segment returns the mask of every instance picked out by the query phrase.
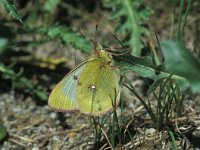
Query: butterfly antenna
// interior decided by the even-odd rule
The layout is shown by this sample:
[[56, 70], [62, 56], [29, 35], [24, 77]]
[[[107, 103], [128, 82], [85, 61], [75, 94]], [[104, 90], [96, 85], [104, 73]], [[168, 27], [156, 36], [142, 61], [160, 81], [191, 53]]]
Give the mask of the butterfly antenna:
[[160, 61], [164, 62], [165, 60], [164, 56], [163, 58], [164, 55], [161, 49], [161, 46], [159, 38], [156, 32], [154, 33], [158, 44], [159, 50], [161, 53], [162, 57], [161, 58], [162, 60]]
[[118, 51], [117, 53], [113, 53], [113, 50], [109, 48], [105, 48], [105, 50], [113, 55], [120, 56], [118, 55], [123, 55], [129, 52], [131, 50], [129, 48], [125, 48], [125, 45], [118, 39], [116, 35], [112, 34], [112, 35], [120, 44], [124, 50], [127, 50], [124, 52], [120, 52]]
[[122, 47], [126, 47], [125, 46], [119, 39], [115, 34], [112, 34], [113, 37], [119, 42]]
[[74, 55], [74, 63], [75, 61], [74, 66], [78, 65], [77, 64], [77, 58], [75, 53]]
[[95, 32], [94, 41], [95, 45], [97, 42], [97, 36], [98, 24], [96, 24]]
[[89, 42], [92, 46], [93, 45], [93, 41], [92, 43], [91, 41], [81, 29], [80, 31], [83, 35]]
[[93, 45], [94, 47], [92, 53], [97, 56], [99, 56], [99, 53], [97, 49], [97, 36], [98, 24], [96, 24], [95, 33], [94, 40], [93, 41]]

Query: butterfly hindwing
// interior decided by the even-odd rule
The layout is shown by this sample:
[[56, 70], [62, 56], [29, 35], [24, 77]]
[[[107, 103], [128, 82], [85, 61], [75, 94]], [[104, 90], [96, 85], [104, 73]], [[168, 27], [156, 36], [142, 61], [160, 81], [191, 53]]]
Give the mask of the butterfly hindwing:
[[119, 92], [119, 86], [118, 82], [119, 80], [118, 75], [115, 71], [115, 69], [105, 62], [100, 59], [97, 59], [91, 62], [88, 62], [83, 71], [79, 79], [79, 82], [77, 86], [77, 99], [80, 111], [87, 114], [96, 115], [100, 115], [105, 113], [113, 108], [114, 101], [117, 100], [117, 95]]

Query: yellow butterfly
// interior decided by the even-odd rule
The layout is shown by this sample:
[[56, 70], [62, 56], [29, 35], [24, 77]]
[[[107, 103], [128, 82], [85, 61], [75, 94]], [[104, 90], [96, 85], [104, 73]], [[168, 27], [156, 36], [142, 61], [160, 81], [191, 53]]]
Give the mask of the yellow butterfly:
[[48, 104], [51, 108], [61, 112], [79, 110], [83, 113], [92, 115], [97, 116], [101, 115], [111, 110], [112, 110], [114, 104], [118, 103], [120, 93], [119, 80], [119, 75], [118, 68], [111, 65], [112, 61], [112, 57], [102, 48], [100, 44], [95, 44], [93, 51], [93, 55], [89, 57], [89, 58], [79, 65], [73, 70], [66, 75], [56, 86], [52, 91], [49, 97]]

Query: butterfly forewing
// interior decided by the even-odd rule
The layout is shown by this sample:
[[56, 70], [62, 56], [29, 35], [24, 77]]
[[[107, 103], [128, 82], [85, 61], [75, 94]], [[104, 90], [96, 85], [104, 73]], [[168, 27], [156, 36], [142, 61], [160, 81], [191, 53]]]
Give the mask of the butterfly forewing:
[[50, 107], [57, 110], [58, 111], [64, 111], [77, 110], [78, 108], [76, 97], [77, 96], [77, 92], [76, 90], [78, 82], [78, 79], [82, 72], [84, 68], [87, 63], [87, 61], [85, 61], [73, 70], [62, 79], [56, 86], [51, 93], [49, 97], [48, 103]]

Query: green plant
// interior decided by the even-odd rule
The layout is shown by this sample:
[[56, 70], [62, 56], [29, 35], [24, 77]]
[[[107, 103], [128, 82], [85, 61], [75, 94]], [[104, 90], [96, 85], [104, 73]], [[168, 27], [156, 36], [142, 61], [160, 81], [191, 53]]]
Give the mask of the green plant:
[[[29, 79], [26, 78], [23, 74], [23, 68], [19, 69], [19, 71], [18, 72], [14, 70], [14, 69], [16, 62], [10, 62], [7, 60], [11, 59], [7, 57], [7, 54], [13, 52], [13, 53], [17, 52], [11, 47], [14, 45], [16, 45], [12, 42], [12, 38], [8, 37], [11, 35], [8, 35], [4, 36], [3, 34], [1, 35], [0, 53], [0, 59], [1, 57], [0, 66], [0, 71], [2, 79], [9, 80], [13, 81], [12, 82], [12, 86], [11, 87], [12, 89], [16, 88], [20, 88], [28, 90], [28, 91], [42, 100], [46, 100], [47, 98], [47, 94], [44, 88], [38, 85]], [[1, 33], [13, 33], [12, 32], [10, 28], [3, 25], [1, 25], [1, 30], [3, 30], [5, 31]], [[20, 56], [23, 53], [18, 52]], [[15, 57], [14, 54], [13, 57]]]
[[94, 125], [96, 141], [98, 141], [102, 140], [102, 136], [104, 136], [107, 141], [108, 145], [108, 146], [110, 149], [114, 149], [117, 147], [118, 147], [122, 148], [123, 140], [125, 139], [123, 139], [125, 135], [121, 132], [124, 130], [123, 117], [122, 119], [123, 109], [121, 109], [121, 113], [117, 113], [117, 104], [115, 103], [113, 103], [113, 110], [111, 114], [106, 115], [99, 117], [92, 117], [93, 122], [92, 123], [93, 127]]
[[[184, 19], [182, 22], [183, 12], [184, 4], [184, 0], [180, 0], [180, 8], [178, 20], [178, 24], [176, 38], [177, 41], [180, 41], [183, 35], [185, 26], [186, 25], [187, 17], [189, 12], [191, 1], [192, 0], [188, 0], [188, 2], [186, 12], [184, 18]], [[183, 22], [183, 26], [182, 24]]]
[[0, 126], [0, 142], [6, 137], [7, 133], [5, 126], [4, 127], [1, 123]]
[[141, 24], [143, 24], [147, 22], [152, 12], [150, 9], [145, 7], [142, 1], [138, 0], [109, 0], [104, 4], [108, 7], [112, 9], [111, 15], [111, 19], [113, 20], [117, 20], [117, 25], [115, 28], [116, 32], [125, 36], [124, 40], [125, 44], [127, 44], [131, 47], [132, 51], [132, 55], [139, 56], [140, 56], [141, 52], [141, 50], [144, 46], [143, 42], [142, 41], [142, 36], [144, 35], [148, 35], [149, 33], [149, 28], [146, 27]]
[[[147, 95], [148, 93], [147, 101], [140, 96], [136, 91], [134, 87], [133, 87], [127, 79], [124, 84], [124, 86], [128, 88], [140, 101], [145, 108], [147, 112], [151, 118], [157, 130], [162, 130], [167, 128], [171, 123], [172, 119], [176, 119], [174, 118], [182, 115], [183, 109], [183, 104], [184, 96], [179, 88], [177, 84], [173, 83], [173, 82], [170, 75], [168, 78], [163, 78], [154, 82], [154, 83], [148, 90]], [[156, 102], [156, 104], [153, 104], [152, 100]]]
[[165, 64], [168, 71], [175, 75], [176, 75], [180, 76], [184, 78], [190, 83], [191, 89], [193, 92], [197, 92], [200, 91], [200, 75], [199, 77], [200, 71], [200, 64], [199, 59], [200, 57], [198, 56], [195, 57], [190, 51], [191, 50], [186, 49], [181, 43], [172, 41], [163, 41], [161, 45], [162, 51], [165, 58]]
[[[37, 58], [34, 51], [29, 51], [23, 50], [23, 47], [30, 48], [34, 48], [41, 45], [48, 43], [57, 39], [61, 41], [63, 45], [67, 45], [71, 44], [73, 47], [78, 48], [84, 51], [89, 52], [91, 48], [91, 44], [79, 33], [65, 26], [59, 25], [52, 25], [50, 24], [45, 26], [39, 26], [35, 24], [31, 23], [36, 19], [34, 15], [37, 11], [38, 6], [38, 2], [33, 2], [32, 12], [28, 14], [25, 19], [22, 20], [20, 14], [12, 0], [1, 0], [2, 7], [4, 7], [7, 12], [13, 17], [22, 23], [23, 20], [26, 26], [19, 25], [17, 29], [11, 29], [14, 27], [4, 24], [0, 24], [1, 28], [0, 41], [0, 59], [1, 57], [0, 66], [0, 71], [2, 79], [7, 80], [11, 80], [12, 84], [11, 88], [15, 88], [24, 89], [29, 93], [34, 95], [43, 100], [47, 100], [48, 96], [46, 87], [43, 86], [27, 78], [25, 74], [26, 70], [23, 65], [27, 65], [27, 64], [31, 65], [38, 64], [39, 67], [46, 63], [45, 67], [50, 65], [48, 64], [57, 65], [52, 63], [48, 58]], [[55, 2], [50, 0], [45, 2], [43, 9], [44, 13], [49, 15], [49, 17], [53, 15], [50, 10], [55, 10], [60, 1]], [[33, 40], [28, 40], [24, 39], [19, 41], [14, 39], [19, 35], [23, 37], [31, 36], [34, 37], [39, 36], [42, 38], [38, 39], [33, 38]], [[22, 66], [18, 69], [17, 69], [20, 64]], [[50, 19], [46, 19], [48, 23]], [[23, 61], [19, 60], [22, 58]]]
[[0, 4], [3, 4], [4, 7], [7, 12], [11, 14], [10, 15], [22, 23], [23, 23], [21, 19], [20, 14], [17, 9], [15, 5], [12, 0], [0, 0]]

